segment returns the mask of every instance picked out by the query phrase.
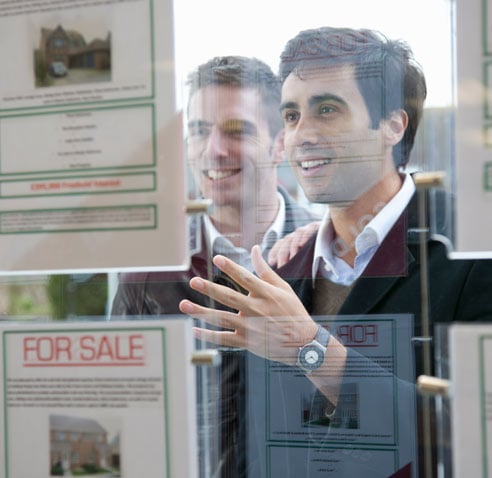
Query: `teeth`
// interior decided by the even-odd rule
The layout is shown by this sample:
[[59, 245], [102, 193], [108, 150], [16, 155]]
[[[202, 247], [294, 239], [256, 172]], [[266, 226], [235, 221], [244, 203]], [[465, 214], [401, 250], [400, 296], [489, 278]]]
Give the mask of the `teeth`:
[[329, 164], [331, 161], [328, 159], [322, 159], [318, 160], [308, 160], [302, 161], [300, 162], [301, 166], [303, 169], [307, 169], [317, 167], [322, 165]]
[[232, 176], [232, 175], [236, 174], [238, 170], [209, 170], [205, 172], [209, 179], [216, 180], [221, 179]]

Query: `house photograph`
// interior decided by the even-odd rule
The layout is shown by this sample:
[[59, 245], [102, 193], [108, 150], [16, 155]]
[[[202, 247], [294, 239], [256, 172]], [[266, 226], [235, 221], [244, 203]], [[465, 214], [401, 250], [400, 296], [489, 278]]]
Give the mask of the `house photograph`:
[[81, 417], [53, 414], [49, 416], [50, 436], [50, 476], [61, 476], [68, 475], [74, 472], [79, 476], [85, 474], [102, 473], [107, 477], [119, 476], [120, 464], [120, 440], [119, 433], [110, 436], [109, 432], [98, 420], [88, 417]]
[[111, 81], [111, 35], [109, 31], [104, 38], [96, 38], [88, 39], [81, 31], [65, 28], [59, 23], [55, 28], [41, 28], [39, 46], [34, 52], [34, 63], [35, 81], [37, 87], [57, 86], [69, 84], [89, 83], [107, 81]]

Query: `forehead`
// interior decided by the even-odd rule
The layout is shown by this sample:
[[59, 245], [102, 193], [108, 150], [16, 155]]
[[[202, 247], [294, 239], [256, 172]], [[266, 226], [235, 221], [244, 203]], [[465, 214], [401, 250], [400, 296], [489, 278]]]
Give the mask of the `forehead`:
[[301, 104], [315, 97], [322, 97], [326, 95], [331, 95], [336, 96], [345, 101], [347, 104], [358, 103], [363, 99], [355, 77], [355, 66], [347, 64], [327, 67], [311, 68], [305, 68], [301, 70], [293, 70], [285, 80], [282, 86], [282, 103], [286, 102], [293, 102]]
[[199, 89], [190, 97], [188, 108], [188, 114], [190, 119], [202, 119], [213, 122], [232, 118], [245, 120], [257, 123], [264, 121], [266, 122], [266, 117], [259, 92], [254, 88], [242, 88], [237, 86], [217, 85], [211, 85]]

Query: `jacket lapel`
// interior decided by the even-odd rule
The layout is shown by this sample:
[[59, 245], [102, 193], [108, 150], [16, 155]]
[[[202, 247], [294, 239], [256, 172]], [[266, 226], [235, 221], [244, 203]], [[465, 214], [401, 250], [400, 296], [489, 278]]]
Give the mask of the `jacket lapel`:
[[[418, 262], [407, 245], [408, 229], [407, 216], [405, 212], [390, 231], [361, 277], [355, 283], [352, 290], [340, 310], [340, 314], [367, 314], [382, 300], [401, 278], [418, 271]], [[316, 234], [300, 250], [294, 259], [276, 271], [280, 276], [288, 282], [302, 301], [308, 312], [312, 312], [313, 294], [312, 267]]]
[[400, 279], [414, 273], [418, 272], [418, 262], [407, 244], [408, 230], [405, 212], [400, 218], [383, 242], [363, 274], [356, 282], [352, 290], [340, 310], [340, 314], [367, 314], [381, 301]]

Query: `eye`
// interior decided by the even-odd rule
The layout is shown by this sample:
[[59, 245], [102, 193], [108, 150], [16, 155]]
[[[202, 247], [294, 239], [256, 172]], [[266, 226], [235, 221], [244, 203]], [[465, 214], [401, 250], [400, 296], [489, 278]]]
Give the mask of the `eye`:
[[196, 139], [203, 138], [209, 136], [211, 128], [208, 126], [204, 124], [200, 123], [196, 123], [194, 124], [190, 124], [188, 127], [188, 133], [189, 137]]
[[297, 111], [289, 110], [285, 110], [283, 114], [283, 118], [284, 124], [292, 124], [298, 121], [299, 117], [299, 113]]
[[334, 106], [330, 104], [321, 104], [319, 107], [319, 113], [322, 114], [328, 114], [333, 113], [337, 111], [337, 108]]
[[252, 136], [256, 135], [256, 129], [254, 125], [249, 123], [250, 122], [235, 119], [231, 119], [222, 123], [220, 127], [223, 133], [229, 137], [239, 139], [243, 137]]

